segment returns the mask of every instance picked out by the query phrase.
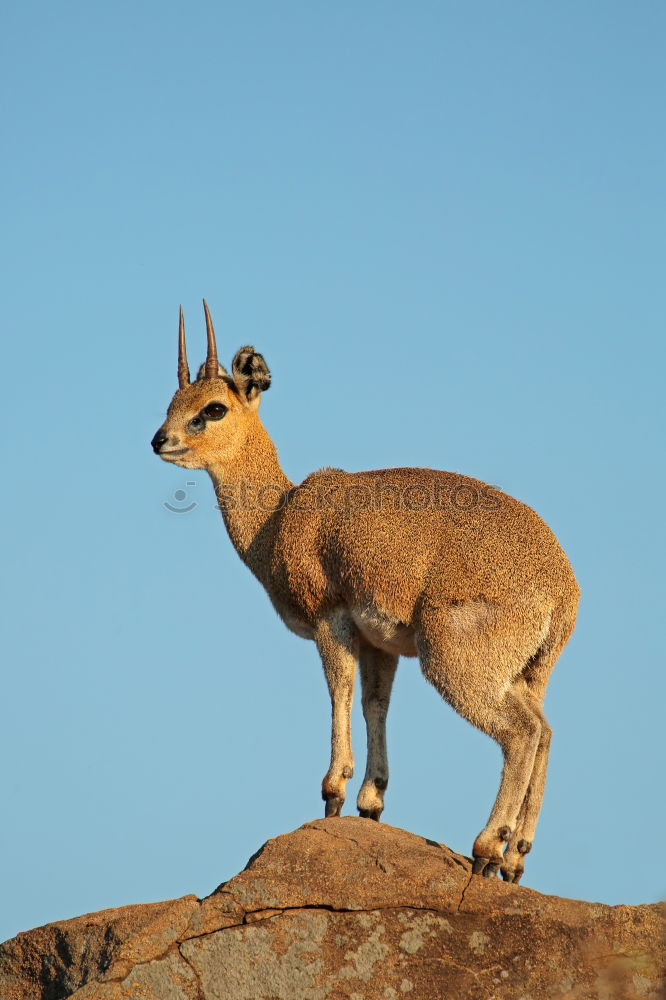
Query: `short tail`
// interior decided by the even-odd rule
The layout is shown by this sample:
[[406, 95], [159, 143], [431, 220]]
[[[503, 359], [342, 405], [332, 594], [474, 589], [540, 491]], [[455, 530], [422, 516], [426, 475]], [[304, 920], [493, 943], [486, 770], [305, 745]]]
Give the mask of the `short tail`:
[[523, 676], [532, 694], [542, 702], [550, 675], [560, 654], [570, 637], [575, 627], [578, 605], [579, 592], [577, 587], [575, 596], [562, 602], [554, 611], [551, 618], [548, 634], [538, 649], [527, 662], [523, 671]]

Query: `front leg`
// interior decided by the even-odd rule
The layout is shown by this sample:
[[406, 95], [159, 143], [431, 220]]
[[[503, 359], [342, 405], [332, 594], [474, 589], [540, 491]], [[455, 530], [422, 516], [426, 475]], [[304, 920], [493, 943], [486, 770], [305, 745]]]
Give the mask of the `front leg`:
[[357, 806], [361, 816], [379, 820], [384, 807], [384, 795], [388, 782], [388, 764], [386, 744], [386, 720], [394, 677], [399, 657], [364, 644], [360, 652], [360, 666], [363, 710], [367, 732], [367, 761], [365, 777], [357, 798]]
[[345, 800], [346, 783], [353, 775], [354, 763], [351, 742], [351, 712], [359, 647], [358, 633], [351, 617], [345, 610], [339, 609], [317, 624], [315, 639], [322, 661], [331, 699], [332, 710], [331, 757], [329, 769], [322, 782], [322, 796], [325, 802], [325, 816], [339, 816]]

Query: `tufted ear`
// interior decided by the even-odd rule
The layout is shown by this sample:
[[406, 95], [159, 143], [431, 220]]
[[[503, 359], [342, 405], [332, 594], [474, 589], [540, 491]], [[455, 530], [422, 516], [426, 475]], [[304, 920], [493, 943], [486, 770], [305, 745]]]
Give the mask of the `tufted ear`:
[[241, 396], [249, 402], [259, 398], [260, 393], [267, 390], [272, 382], [270, 372], [262, 355], [255, 351], [253, 347], [247, 346], [240, 349], [236, 354], [232, 363], [232, 374], [234, 382]]

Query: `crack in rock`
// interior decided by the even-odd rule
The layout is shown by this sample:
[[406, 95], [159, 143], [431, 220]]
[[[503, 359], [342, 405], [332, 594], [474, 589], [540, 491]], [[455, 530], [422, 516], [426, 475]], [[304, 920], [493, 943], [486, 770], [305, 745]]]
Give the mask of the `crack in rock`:
[[386, 874], [390, 875], [392, 873], [383, 865], [378, 856], [374, 855], [354, 838], [348, 835], [344, 836], [340, 836], [327, 829], [315, 826], [313, 828], [328, 835], [338, 840], [352, 843], [363, 853], [368, 856], [379, 869]]
[[456, 913], [460, 913], [464, 901], [465, 895], [471, 884], [475, 876], [471, 873], [468, 880], [466, 885], [463, 887], [460, 900], [456, 909]]
[[[545, 996], [621, 996], [633, 1000], [657, 1000], [663, 973], [664, 911], [659, 905], [609, 907], [542, 895], [520, 887], [476, 881], [468, 910], [463, 907], [476, 877], [450, 852], [457, 869], [442, 882], [442, 857], [413, 834], [354, 820], [346, 826], [313, 821], [292, 834], [270, 840], [250, 861], [254, 872], [225, 882], [205, 900], [192, 896], [146, 908], [127, 907], [36, 929], [0, 946], [0, 998], [10, 1000], [117, 1000], [121, 997], [205, 1000], [325, 1000], [344, 996], [351, 1000], [398, 1000], [447, 995], [482, 1000]], [[375, 868], [390, 877], [380, 880]]]
[[194, 975], [197, 988], [197, 991], [199, 1000], [205, 1000], [205, 994], [202, 982], [198, 971], [183, 952], [181, 945], [181, 942], [177, 942], [177, 947], [178, 953], [182, 959], [190, 969]]

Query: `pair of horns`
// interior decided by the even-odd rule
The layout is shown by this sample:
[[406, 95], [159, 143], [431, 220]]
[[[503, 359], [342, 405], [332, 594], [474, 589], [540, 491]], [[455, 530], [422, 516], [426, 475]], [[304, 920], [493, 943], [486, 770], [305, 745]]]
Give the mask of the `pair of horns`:
[[[204, 377], [218, 377], [218, 357], [214, 330], [208, 306], [204, 298], [203, 304], [206, 322], [207, 338], [207, 355], [203, 373]], [[178, 365], [178, 382], [181, 389], [190, 384], [190, 374], [187, 360], [183, 309], [181, 305], [180, 309], [179, 332]]]

